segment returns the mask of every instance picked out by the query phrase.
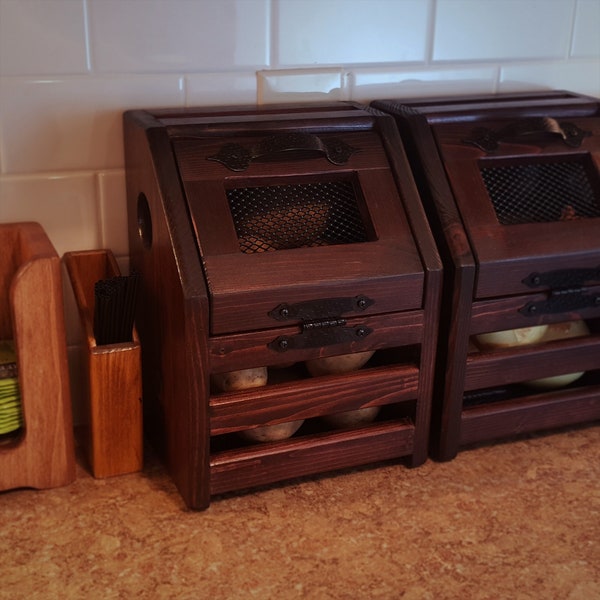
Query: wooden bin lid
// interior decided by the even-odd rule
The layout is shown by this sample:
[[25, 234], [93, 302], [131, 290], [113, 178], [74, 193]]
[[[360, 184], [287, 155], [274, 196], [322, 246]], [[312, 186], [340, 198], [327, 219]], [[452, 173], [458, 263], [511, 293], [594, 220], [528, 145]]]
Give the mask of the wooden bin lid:
[[[168, 118], [168, 129], [197, 241], [210, 297], [212, 334], [240, 332], [282, 326], [272, 313], [280, 306], [321, 301], [324, 308], [312, 309], [315, 319], [363, 314], [380, 314], [422, 307], [424, 288], [424, 267], [403, 203], [408, 196], [415, 203], [416, 189], [399, 189], [373, 115], [361, 110], [330, 110], [255, 112]], [[331, 314], [330, 298], [367, 298], [367, 306], [343, 315]]]
[[[546, 273], [579, 271], [573, 285], [599, 283], [600, 251], [600, 101], [565, 92], [428, 100], [377, 102], [376, 106], [396, 112], [405, 123], [425, 117], [438, 155], [430, 160], [440, 160], [451, 192], [451, 198], [437, 198], [437, 209], [444, 211], [444, 203], [455, 202], [477, 266], [477, 276], [474, 294], [476, 298], [498, 297], [554, 287]], [[426, 135], [413, 141], [417, 147], [427, 145]], [[542, 274], [542, 284], [532, 286], [532, 276]], [[428, 186], [440, 188], [439, 183], [429, 181]]]

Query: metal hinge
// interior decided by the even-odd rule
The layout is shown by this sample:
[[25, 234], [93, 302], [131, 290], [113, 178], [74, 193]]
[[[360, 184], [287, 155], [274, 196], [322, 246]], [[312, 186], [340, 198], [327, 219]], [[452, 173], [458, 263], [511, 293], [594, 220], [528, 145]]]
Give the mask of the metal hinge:
[[331, 316], [316, 318], [312, 317], [315, 313], [339, 315], [348, 312], [362, 311], [374, 304], [373, 300], [364, 296], [357, 296], [352, 298], [335, 298], [311, 301], [294, 304], [282, 304], [269, 312], [270, 316], [278, 321], [295, 320], [301, 320], [301, 331], [298, 335], [290, 336], [280, 336], [268, 344], [269, 348], [277, 352], [326, 346], [336, 344], [360, 341], [371, 333], [372, 329], [362, 324], [351, 327], [346, 327], [347, 320], [340, 316]]
[[600, 281], [600, 267], [592, 269], [555, 270], [544, 273], [532, 273], [522, 282], [530, 288], [545, 287], [551, 287], [547, 299], [537, 302], [529, 302], [518, 311], [527, 316], [575, 311], [585, 308], [600, 307], [600, 293], [588, 293], [590, 289], [582, 285], [587, 282]]

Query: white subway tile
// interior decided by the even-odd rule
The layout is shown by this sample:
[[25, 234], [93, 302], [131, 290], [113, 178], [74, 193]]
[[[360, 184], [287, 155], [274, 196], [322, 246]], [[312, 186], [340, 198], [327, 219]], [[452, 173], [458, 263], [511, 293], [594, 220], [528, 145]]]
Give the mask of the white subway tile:
[[125, 109], [167, 106], [184, 106], [184, 92], [181, 78], [174, 75], [141, 76], [79, 77], [31, 80], [18, 78], [4, 78], [0, 89], [0, 104], [3, 108], [0, 118], [0, 152], [3, 173], [16, 173], [81, 169], [95, 169], [123, 167], [122, 114]]
[[430, 1], [418, 0], [391, 1], [387, 0], [280, 0], [278, 7], [278, 19], [274, 26], [274, 46], [275, 66], [359, 64], [381, 62], [413, 62], [425, 60], [428, 43], [427, 37], [430, 6]]
[[122, 169], [117, 171], [98, 173], [98, 183], [100, 218], [101, 246], [111, 250], [117, 256], [126, 256], [129, 251], [127, 221], [127, 210], [125, 180], [125, 173]]
[[503, 92], [519, 91], [523, 90], [527, 91], [538, 88], [547, 89], [561, 89], [593, 96], [600, 98], [600, 65], [598, 61], [572, 60], [566, 62], [545, 64], [533, 63], [506, 66], [502, 68], [499, 90]]
[[67, 251], [98, 248], [100, 242], [96, 196], [93, 173], [72, 173], [70, 174], [54, 174], [31, 176], [0, 176], [0, 222], [11, 222], [32, 221], [39, 222], [45, 230], [60, 257]]
[[567, 55], [570, 40], [573, 5], [572, 0], [438, 0], [435, 24], [433, 58], [437, 61], [460, 60], [482, 60], [552, 58], [562, 58]]
[[339, 101], [346, 99], [348, 94], [345, 74], [341, 68], [331, 68], [329, 69], [299, 69], [277, 70], [265, 70], [258, 72], [258, 103], [263, 104], [287, 102]]
[[36, 75], [84, 73], [87, 69], [84, 9], [82, 0], [0, 0], [0, 75]]
[[470, 68], [450, 68], [421, 70], [399, 69], [354, 69], [350, 78], [352, 82], [351, 91], [351, 99], [358, 102], [367, 103], [375, 99], [394, 98], [402, 98], [477, 93], [491, 93], [495, 92], [498, 70], [494, 67], [482, 66]]
[[571, 56], [576, 57], [594, 57], [600, 60], [600, 0], [578, 0], [577, 4]]
[[89, 0], [92, 67], [103, 72], [151, 72], [209, 70], [228, 69], [247, 66], [264, 66], [267, 61], [268, 0], [221, 0], [217, 2], [180, 0]]
[[234, 105], [239, 104], [256, 104], [257, 92], [257, 75], [253, 72], [248, 72], [193, 74], [185, 76], [186, 106]]

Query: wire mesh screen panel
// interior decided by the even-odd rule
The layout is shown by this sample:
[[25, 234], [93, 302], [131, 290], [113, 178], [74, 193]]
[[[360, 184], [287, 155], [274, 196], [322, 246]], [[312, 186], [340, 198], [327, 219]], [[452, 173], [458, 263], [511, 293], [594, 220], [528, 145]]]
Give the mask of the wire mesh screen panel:
[[226, 191], [230, 210], [242, 252], [246, 254], [295, 248], [357, 243], [368, 241], [367, 231], [359, 208], [354, 184], [348, 180], [324, 182], [235, 188]]
[[600, 217], [600, 203], [598, 199], [598, 185], [593, 185], [584, 160], [572, 161], [534, 162], [523, 164], [505, 166], [481, 167], [481, 173], [499, 222], [503, 225], [550, 222]]

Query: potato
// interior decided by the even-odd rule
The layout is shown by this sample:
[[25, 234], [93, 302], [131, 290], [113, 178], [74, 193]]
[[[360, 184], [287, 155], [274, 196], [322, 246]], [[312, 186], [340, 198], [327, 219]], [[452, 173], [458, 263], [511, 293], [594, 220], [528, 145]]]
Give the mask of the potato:
[[250, 237], [255, 236], [262, 237], [266, 236], [270, 238], [269, 244], [275, 249], [281, 249], [314, 245], [325, 232], [327, 228], [329, 212], [329, 206], [327, 202], [306, 198], [297, 199], [289, 206], [275, 208], [264, 213], [259, 213], [251, 217], [243, 223], [243, 227]]
[[364, 351], [336, 356], [319, 358], [306, 361], [306, 367], [311, 376], [317, 376], [331, 374], [340, 374], [356, 370], [364, 366], [373, 355], [375, 351]]
[[240, 431], [239, 435], [243, 438], [249, 441], [262, 442], [276, 441], [286, 439], [292, 436], [300, 427], [304, 421], [302, 418], [301, 420], [297, 420], [273, 425], [261, 426], [251, 429]]
[[[555, 340], [586, 336], [590, 334], [587, 324], [582, 320], [549, 325], [540, 343], [544, 343]], [[548, 377], [524, 382], [527, 386], [538, 389], [554, 389], [566, 386], [583, 376], [584, 372], [575, 372], [566, 374]]]
[[336, 414], [323, 416], [322, 419], [332, 427], [342, 428], [366, 424], [372, 422], [378, 415], [380, 408], [378, 407], [369, 407], [365, 408], [348, 411]]
[[536, 326], [479, 334], [474, 336], [475, 342], [480, 349], [496, 349], [520, 346], [534, 344], [540, 341], [544, 335], [547, 329], [547, 325]]
[[250, 254], [266, 252], [275, 251], [276, 249], [272, 241], [263, 239], [252, 235], [245, 235], [239, 238], [240, 249], [246, 254]]
[[268, 376], [268, 372], [266, 367], [256, 367], [228, 372], [212, 374], [211, 379], [212, 384], [217, 390], [225, 392], [248, 389], [263, 386], [267, 384]]

